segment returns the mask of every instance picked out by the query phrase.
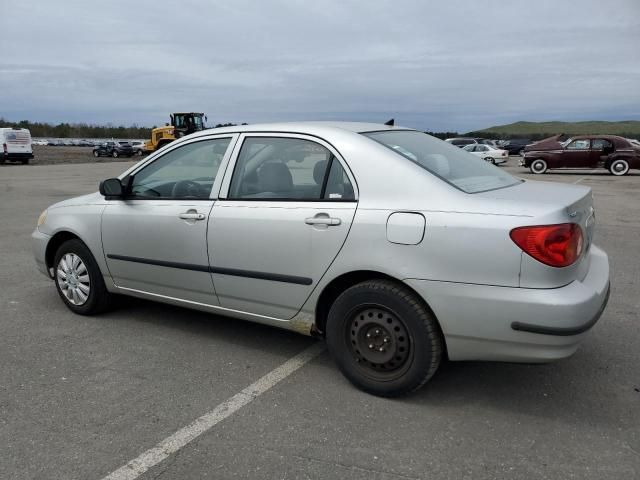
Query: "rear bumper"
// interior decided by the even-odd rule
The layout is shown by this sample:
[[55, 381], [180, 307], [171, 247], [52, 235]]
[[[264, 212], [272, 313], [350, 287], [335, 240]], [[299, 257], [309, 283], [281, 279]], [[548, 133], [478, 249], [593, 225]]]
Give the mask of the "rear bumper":
[[8, 152], [2, 152], [2, 157], [6, 160], [18, 160], [33, 159], [34, 157], [33, 153], [31, 152], [26, 153], [24, 152], [14, 152], [16, 153]]
[[546, 362], [568, 357], [574, 353], [588, 330], [595, 325], [605, 308], [609, 294], [609, 265], [607, 255], [594, 245], [590, 248], [590, 268], [583, 280], [573, 282], [563, 287], [551, 289], [516, 288], [439, 282], [422, 280], [405, 280], [408, 284], [424, 297], [431, 307], [439, 321], [444, 334], [450, 360], [485, 360], [527, 362]]

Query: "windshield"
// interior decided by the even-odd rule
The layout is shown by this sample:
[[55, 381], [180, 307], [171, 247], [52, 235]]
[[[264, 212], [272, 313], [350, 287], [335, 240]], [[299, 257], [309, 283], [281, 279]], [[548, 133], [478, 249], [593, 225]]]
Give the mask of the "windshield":
[[475, 193], [509, 187], [522, 181], [499, 169], [500, 168], [480, 160], [475, 156], [459, 148], [421, 132], [415, 131], [394, 130], [390, 131], [364, 133], [364, 135], [384, 145], [403, 157], [411, 161], [453, 186], [467, 193]]

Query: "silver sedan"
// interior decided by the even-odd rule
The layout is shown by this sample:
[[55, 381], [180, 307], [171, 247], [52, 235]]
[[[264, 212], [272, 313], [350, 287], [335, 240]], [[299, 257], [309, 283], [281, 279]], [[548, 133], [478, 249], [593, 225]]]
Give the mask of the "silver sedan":
[[99, 192], [54, 204], [41, 214], [32, 240], [39, 270], [53, 279], [62, 300], [74, 313], [92, 315], [110, 308], [114, 294], [131, 295], [271, 325], [325, 338], [332, 356], [345, 376], [357, 386], [376, 395], [397, 396], [417, 389], [431, 378], [443, 359], [546, 362], [570, 356], [603, 312], [609, 293], [609, 258], [592, 243], [595, 219], [591, 191], [587, 187], [520, 180], [454, 146], [412, 129], [372, 124], [346, 123], [297, 123], [229, 127], [194, 133], [170, 144], [115, 178], [102, 181]]

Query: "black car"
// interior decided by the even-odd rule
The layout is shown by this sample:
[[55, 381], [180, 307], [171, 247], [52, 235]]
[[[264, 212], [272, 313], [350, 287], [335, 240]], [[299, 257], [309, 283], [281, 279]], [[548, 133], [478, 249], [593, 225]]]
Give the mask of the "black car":
[[513, 139], [505, 142], [501, 147], [503, 149], [508, 151], [510, 155], [519, 155], [524, 149], [526, 145], [527, 145], [533, 142], [529, 139]]
[[134, 155], [134, 151], [130, 144], [124, 142], [120, 143], [112, 141], [107, 141], [93, 148], [93, 153], [94, 157], [106, 156], [110, 156], [116, 158], [122, 156], [127, 157], [131, 157]]

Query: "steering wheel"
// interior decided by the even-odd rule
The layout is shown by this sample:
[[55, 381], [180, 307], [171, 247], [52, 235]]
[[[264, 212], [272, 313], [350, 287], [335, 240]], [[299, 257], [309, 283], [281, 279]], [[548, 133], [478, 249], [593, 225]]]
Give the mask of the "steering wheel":
[[194, 181], [190, 180], [183, 180], [175, 183], [172, 189], [172, 197], [176, 198], [185, 197], [192, 197], [199, 198], [201, 195], [201, 189], [199, 184]]

